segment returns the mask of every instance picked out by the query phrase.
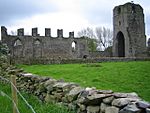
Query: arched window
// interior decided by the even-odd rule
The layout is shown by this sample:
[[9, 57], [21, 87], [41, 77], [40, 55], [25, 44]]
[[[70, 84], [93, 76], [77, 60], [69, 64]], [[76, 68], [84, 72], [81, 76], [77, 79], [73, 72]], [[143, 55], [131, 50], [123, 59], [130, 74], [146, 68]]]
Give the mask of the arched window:
[[22, 46], [22, 42], [18, 39], [14, 42], [14, 47], [17, 46]]
[[72, 51], [75, 51], [77, 47], [76, 46], [76, 42], [74, 40], [72, 43]]

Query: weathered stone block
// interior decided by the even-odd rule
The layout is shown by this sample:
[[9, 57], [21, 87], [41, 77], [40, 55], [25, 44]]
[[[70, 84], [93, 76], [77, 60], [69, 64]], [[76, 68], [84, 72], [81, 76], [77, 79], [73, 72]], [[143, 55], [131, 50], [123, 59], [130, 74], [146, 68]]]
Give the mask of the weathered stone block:
[[113, 106], [121, 107], [125, 106], [130, 103], [130, 100], [127, 98], [120, 98], [118, 99], [114, 99], [112, 103]]
[[54, 79], [50, 79], [46, 81], [44, 85], [46, 87], [49, 85], [54, 85], [57, 81]]
[[135, 98], [140, 99], [137, 93], [134, 92], [130, 93], [121, 93], [117, 92], [113, 94], [116, 98]]
[[106, 104], [112, 104], [110, 103], [114, 100], [114, 96], [113, 96], [103, 99], [103, 102]]
[[118, 113], [119, 112], [119, 108], [113, 106], [111, 107], [107, 107], [105, 111], [105, 113]]
[[55, 97], [54, 96], [47, 93], [46, 98], [45, 96], [45, 101], [46, 103], [50, 103], [55, 102]]
[[102, 101], [102, 99], [106, 98], [111, 96], [111, 94], [94, 94], [90, 96], [87, 96], [86, 99], [86, 104], [91, 105], [100, 105], [100, 104]]
[[150, 109], [150, 103], [149, 103], [145, 101], [139, 101], [135, 104], [140, 108], [143, 108], [144, 109], [149, 107]]
[[110, 94], [114, 92], [111, 90], [97, 90], [97, 93], [100, 94]]
[[100, 108], [101, 113], [105, 113], [106, 108], [111, 106], [103, 103], [101, 103]]
[[87, 113], [99, 113], [100, 109], [100, 106], [88, 106], [87, 109]]
[[85, 89], [81, 87], [76, 87], [71, 90], [70, 91], [67, 95], [66, 95], [68, 99], [70, 102], [77, 99], [78, 96], [80, 92], [81, 92]]
[[135, 104], [130, 104], [132, 105], [128, 105], [124, 108], [119, 111], [119, 113], [141, 113], [142, 110], [138, 108], [137, 108]]

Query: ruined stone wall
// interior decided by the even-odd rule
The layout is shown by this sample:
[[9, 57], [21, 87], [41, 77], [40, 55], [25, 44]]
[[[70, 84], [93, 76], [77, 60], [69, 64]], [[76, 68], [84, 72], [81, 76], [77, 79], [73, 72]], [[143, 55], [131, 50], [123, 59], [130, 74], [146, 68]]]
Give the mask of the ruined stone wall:
[[130, 3], [126, 3], [126, 4], [118, 6], [115, 7], [113, 11], [113, 27], [114, 31], [113, 44], [113, 54], [114, 56], [127, 57], [141, 57], [147, 55], [145, 54], [146, 48], [146, 44], [145, 27], [144, 17], [143, 8], [138, 4]]
[[[51, 58], [55, 59], [62, 58], [83, 58], [85, 54], [86, 55], [88, 56], [88, 50], [87, 46], [86, 39], [82, 38], [76, 38], [74, 37], [74, 33], [72, 32], [69, 33], [69, 37], [63, 37], [63, 30], [58, 30], [57, 33], [57, 37], [51, 37], [50, 29], [46, 28], [45, 31], [45, 36], [39, 36], [37, 29], [38, 28], [33, 28], [32, 31], [32, 36], [30, 36], [24, 35], [24, 29], [18, 29], [17, 34], [17, 36], [8, 35], [7, 32], [7, 30], [3, 25], [1, 29], [2, 37], [2, 42], [7, 44], [10, 50], [11, 55], [14, 59], [17, 58], [29, 59], [36, 58], [34, 59], [43, 58]], [[75, 44], [75, 48], [72, 47], [72, 43], [74, 42]]]

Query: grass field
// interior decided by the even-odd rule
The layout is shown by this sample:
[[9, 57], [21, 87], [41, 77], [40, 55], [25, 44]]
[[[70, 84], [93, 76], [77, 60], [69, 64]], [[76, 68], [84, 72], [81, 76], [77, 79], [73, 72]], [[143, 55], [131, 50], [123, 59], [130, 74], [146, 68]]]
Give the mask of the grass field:
[[44, 76], [50, 76], [56, 79], [63, 79], [66, 81], [70, 81], [75, 82], [83, 86], [90, 87], [94, 86], [98, 89], [112, 89], [113, 91], [126, 92], [134, 92], [138, 93], [139, 96], [148, 101], [150, 101], [150, 61], [134, 61], [130, 62], [111, 62], [107, 63], [87, 64], [73, 64], [53, 65], [20, 65], [17, 67], [23, 68], [25, 71]]
[[[24, 93], [23, 94], [23, 95], [34, 109], [36, 113], [74, 113], [72, 112], [67, 111], [67, 109], [54, 104], [46, 104], [39, 101], [38, 100], [37, 98], [32, 95], [31, 95]], [[0, 113], [12, 113], [12, 104], [11, 100], [9, 100], [6, 96], [2, 96], [1, 93], [2, 90], [4, 92], [11, 97], [11, 90], [10, 86], [5, 84], [5, 85], [1, 83], [0, 84]], [[18, 108], [20, 112], [21, 113], [33, 113], [21, 98], [19, 98], [18, 103], [19, 108], [18, 106]]]

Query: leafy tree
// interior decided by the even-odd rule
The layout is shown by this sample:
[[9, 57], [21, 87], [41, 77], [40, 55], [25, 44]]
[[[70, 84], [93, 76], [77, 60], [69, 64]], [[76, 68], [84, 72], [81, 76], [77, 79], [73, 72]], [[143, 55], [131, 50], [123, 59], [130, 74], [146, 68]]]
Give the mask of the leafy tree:
[[93, 51], [91, 52], [96, 51], [97, 47], [97, 40], [95, 39], [90, 39], [89, 37], [88, 42], [89, 51]]
[[81, 37], [83, 37], [87, 39], [87, 40], [89, 51], [96, 51], [97, 45], [97, 40], [96, 40], [94, 32], [92, 28], [87, 27], [86, 29], [82, 29], [82, 30], [78, 32], [78, 36]]

